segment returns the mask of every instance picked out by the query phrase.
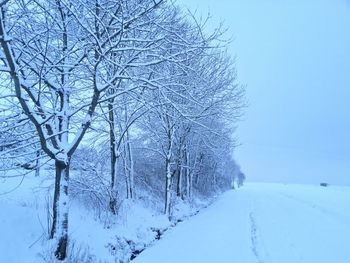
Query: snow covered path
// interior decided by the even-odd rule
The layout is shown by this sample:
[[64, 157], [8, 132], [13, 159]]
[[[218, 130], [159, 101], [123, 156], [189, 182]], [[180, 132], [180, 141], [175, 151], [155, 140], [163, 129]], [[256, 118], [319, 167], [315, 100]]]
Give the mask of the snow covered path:
[[174, 229], [165, 234], [163, 238], [152, 247], [145, 250], [132, 263], [198, 263], [212, 262], [263, 263], [295, 263], [299, 262], [312, 263], [334, 262], [341, 263], [350, 263], [350, 189], [346, 187], [323, 187], [308, 185], [254, 184], [248, 184], [243, 189], [228, 192], [213, 205], [195, 217], [179, 225]]

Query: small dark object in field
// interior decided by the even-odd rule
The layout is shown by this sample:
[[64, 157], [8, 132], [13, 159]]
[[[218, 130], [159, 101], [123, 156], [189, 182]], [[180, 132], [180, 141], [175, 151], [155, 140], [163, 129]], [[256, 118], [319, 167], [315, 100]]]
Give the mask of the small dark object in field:
[[320, 186], [324, 187], [328, 187], [330, 185], [327, 183], [320, 183]]

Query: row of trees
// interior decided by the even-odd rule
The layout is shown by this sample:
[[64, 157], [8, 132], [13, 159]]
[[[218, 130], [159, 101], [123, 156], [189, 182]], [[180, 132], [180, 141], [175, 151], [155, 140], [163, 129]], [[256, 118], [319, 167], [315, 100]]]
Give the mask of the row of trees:
[[[103, 193], [108, 197], [104, 205], [115, 215], [118, 208], [118, 190], [123, 183], [127, 199], [135, 198], [138, 186], [146, 185], [164, 196], [164, 213], [171, 217], [171, 210], [176, 198], [191, 200], [194, 193], [206, 195], [231, 185], [233, 179], [228, 167], [236, 166], [231, 156], [233, 144], [232, 135], [243, 105], [243, 88], [235, 83], [236, 74], [231, 60], [225, 52], [221, 28], [209, 34], [203, 33], [207, 20], [199, 21], [170, 2], [160, 0], [1, 0], [0, 5], [1, 81], [0, 151], [3, 171], [20, 166], [25, 168], [38, 167], [47, 161], [54, 161], [55, 173], [51, 236], [57, 240], [57, 247], [54, 253], [57, 259], [64, 260], [67, 254], [69, 201], [71, 181], [70, 176], [70, 167], [78, 168], [84, 172], [86, 182], [96, 174], [104, 180]], [[96, 171], [99, 164], [102, 172]]]

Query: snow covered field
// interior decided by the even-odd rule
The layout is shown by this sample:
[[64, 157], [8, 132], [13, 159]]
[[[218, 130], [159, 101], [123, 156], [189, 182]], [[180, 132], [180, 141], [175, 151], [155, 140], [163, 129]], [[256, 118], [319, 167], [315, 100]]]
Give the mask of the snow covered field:
[[310, 185], [254, 184], [247, 184], [244, 188], [226, 193], [219, 201], [192, 219], [179, 225], [154, 246], [144, 252], [133, 262], [137, 263], [210, 262], [267, 263], [295, 263], [299, 262], [312, 263], [332, 262], [343, 263], [350, 263], [350, 189], [345, 187], [338, 187], [332, 186], [327, 188]]
[[[151, 247], [146, 249], [131, 262], [138, 263], [194, 263], [198, 262], [279, 263], [315, 262], [320, 263], [326, 262], [349, 263], [350, 253], [348, 247], [350, 243], [350, 188], [333, 186], [323, 187], [312, 185], [293, 185], [250, 183], [235, 191], [227, 192], [208, 208], [204, 209], [197, 215], [179, 224], [165, 233], [159, 241], [155, 241]], [[50, 262], [45, 254], [45, 246], [50, 246], [44, 236], [45, 230], [45, 202], [43, 193], [47, 190], [44, 182], [39, 183], [40, 178], [33, 178], [25, 180], [20, 188], [8, 194], [0, 196], [0, 263], [27, 263]], [[137, 204], [125, 204], [125, 211], [120, 213], [120, 219], [108, 227], [96, 221], [93, 216], [73, 203], [71, 221], [71, 237], [77, 242], [77, 248], [89, 253], [90, 257], [86, 257], [81, 263], [92, 262], [115, 263], [116, 253], [112, 246], [127, 240], [132, 240], [142, 250], [145, 245], [153, 242], [154, 236], [150, 229], [154, 228], [169, 227], [169, 221], [160, 215], [153, 215], [150, 210]], [[14, 186], [8, 182], [0, 184], [1, 192]], [[119, 251], [121, 256], [124, 251]]]

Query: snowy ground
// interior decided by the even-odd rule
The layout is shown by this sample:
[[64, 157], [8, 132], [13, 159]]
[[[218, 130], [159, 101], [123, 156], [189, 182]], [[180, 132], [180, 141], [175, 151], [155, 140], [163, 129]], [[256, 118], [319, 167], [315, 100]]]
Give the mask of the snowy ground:
[[213, 262], [262, 263], [295, 263], [299, 262], [312, 263], [334, 262], [341, 263], [350, 263], [350, 257], [350, 188], [330, 186], [326, 188], [312, 185], [253, 184], [248, 184], [244, 188], [226, 193], [219, 201], [193, 218], [180, 224], [168, 233], [152, 247], [146, 250], [132, 262], [137, 263], [179, 263]]
[[[198, 214], [164, 233], [159, 241], [155, 241], [157, 234], [152, 229], [166, 229], [172, 224], [165, 217], [136, 202], [124, 203], [117, 220], [110, 224], [106, 224], [98, 220], [84, 208], [73, 202], [70, 219], [71, 238], [75, 243], [75, 255], [84, 258], [75, 262], [99, 262], [114, 263], [117, 257], [126, 263], [130, 256], [130, 242], [135, 250], [142, 250], [147, 246], [152, 245], [136, 257], [132, 262], [139, 263], [179, 263], [233, 262], [242, 263], [321, 263], [325, 262], [350, 263], [350, 251], [348, 247], [350, 243], [350, 188], [331, 186], [327, 188], [313, 185], [251, 184], [247, 184], [243, 188], [225, 193], [218, 201]], [[24, 179], [19, 188], [8, 194], [0, 195], [0, 263], [51, 263], [55, 261], [50, 256], [50, 244], [47, 240], [46, 203], [46, 196], [52, 181], [33, 177]], [[0, 182], [1, 193], [16, 187], [16, 180]], [[182, 212], [187, 213], [183, 207]]]
[[[142, 250], [157, 240], [158, 232], [172, 227], [173, 223], [168, 220], [162, 213], [155, 208], [156, 204], [149, 197], [146, 202], [144, 197], [142, 202], [138, 199], [133, 201], [125, 200], [120, 204], [117, 216], [103, 214], [101, 219], [97, 216], [95, 211], [88, 210], [78, 200], [72, 200], [70, 207], [70, 217], [69, 221], [70, 231], [70, 243], [74, 248], [70, 250], [70, 262], [89, 263], [101, 263], [127, 262], [135, 250]], [[53, 179], [48, 176], [35, 177], [28, 174], [24, 179], [20, 177], [6, 180], [0, 178], [0, 263], [51, 263], [56, 262], [52, 256], [52, 243], [48, 239], [48, 208], [52, 201], [48, 199], [52, 190]], [[193, 214], [202, 204], [196, 207], [184, 204], [177, 206], [181, 211], [174, 211], [178, 219]]]
[[[69, 263], [104, 263], [127, 262], [133, 257], [158, 239], [159, 234], [173, 227], [176, 221], [170, 222], [157, 206], [163, 203], [157, 203], [145, 193], [138, 192], [136, 200], [125, 200], [120, 203], [117, 216], [103, 213], [98, 216], [95, 209], [89, 209], [79, 200], [71, 199], [69, 224], [70, 230], [70, 244], [73, 248], [69, 249]], [[23, 177], [7, 179], [0, 178], [0, 263], [53, 263], [57, 261], [52, 256], [53, 244], [48, 238], [49, 226], [47, 210], [51, 213], [51, 199], [53, 180], [49, 170], [43, 170], [40, 177], [35, 177], [33, 173]], [[194, 213], [201, 207], [207, 204], [197, 201], [195, 206], [184, 203], [178, 203], [174, 212], [174, 220], [181, 219], [183, 220]]]

